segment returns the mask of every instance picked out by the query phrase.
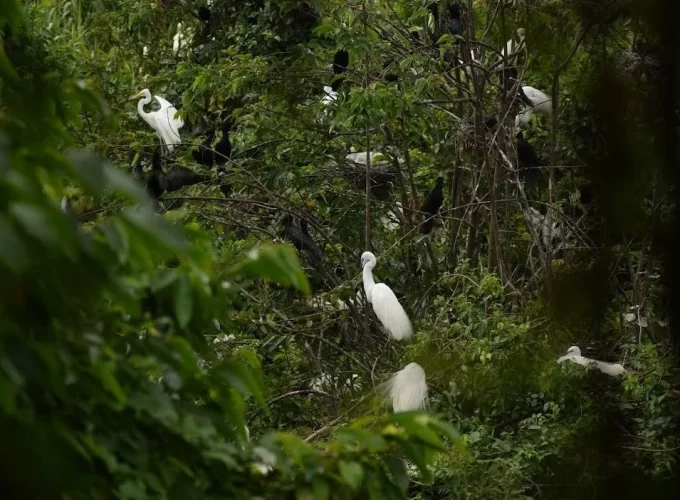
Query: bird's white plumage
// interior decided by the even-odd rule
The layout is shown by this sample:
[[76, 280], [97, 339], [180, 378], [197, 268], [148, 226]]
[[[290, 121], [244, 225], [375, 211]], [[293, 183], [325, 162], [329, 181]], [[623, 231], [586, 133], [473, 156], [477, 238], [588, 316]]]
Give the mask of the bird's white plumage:
[[[170, 102], [159, 96], [153, 96], [148, 89], [145, 89], [132, 98], [134, 99], [141, 98], [138, 103], [138, 115], [154, 129], [170, 153], [172, 152], [175, 145], [181, 144], [181, 138], [178, 130], [185, 124], [180, 117], [176, 117], [177, 109]], [[149, 112], [144, 111], [144, 106], [150, 103], [154, 97], [160, 105], [160, 110]]]
[[395, 374], [388, 382], [389, 396], [392, 402], [393, 409], [394, 413], [424, 409], [427, 403], [428, 390], [425, 373], [422, 367], [416, 363], [411, 363]]
[[517, 33], [519, 41], [516, 42], [513, 38], [507, 41], [505, 46], [502, 51], [504, 58], [512, 58], [518, 54], [512, 55], [525, 48], [525, 28], [518, 28]]
[[324, 94], [325, 94], [321, 101], [324, 105], [328, 105], [332, 103], [337, 100], [338, 96], [338, 93], [331, 88], [333, 87], [328, 86], [324, 86]]
[[618, 376], [626, 372], [625, 368], [621, 364], [604, 362], [604, 361], [595, 360], [582, 356], [580, 349], [576, 346], [571, 346], [565, 355], [557, 359], [560, 364], [566, 361], [570, 361], [577, 364], [588, 367], [593, 366], [600, 370], [601, 372], [611, 376]]
[[371, 304], [376, 315], [391, 337], [399, 341], [408, 340], [412, 337], [413, 333], [412, 325], [405, 311], [399, 302], [393, 291], [384, 283], [375, 283], [372, 273], [372, 270], [377, 262], [375, 256], [370, 252], [364, 252], [361, 257], [361, 261], [363, 268], [363, 275], [364, 289], [368, 302]]
[[528, 124], [534, 114], [534, 113], [545, 114], [547, 115], [551, 113], [552, 109], [552, 102], [550, 97], [542, 91], [530, 86], [523, 86], [522, 89], [527, 98], [532, 102], [532, 106], [525, 106], [515, 118], [515, 126], [520, 127]]
[[193, 37], [191, 33], [187, 30], [182, 30], [182, 24], [181, 22], [177, 24], [177, 31], [173, 38], [173, 52], [174, 56], [178, 56], [180, 52], [186, 48], [191, 42]]
[[401, 202], [395, 202], [396, 208], [390, 208], [388, 214], [380, 218], [381, 223], [386, 230], [391, 232], [397, 230], [400, 224], [400, 214], [403, 218], [403, 208]]

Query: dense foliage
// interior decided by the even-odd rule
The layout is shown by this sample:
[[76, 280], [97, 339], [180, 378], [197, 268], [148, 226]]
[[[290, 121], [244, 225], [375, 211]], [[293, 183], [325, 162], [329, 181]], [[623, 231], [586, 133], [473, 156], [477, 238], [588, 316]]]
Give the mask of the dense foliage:
[[[677, 38], [667, 20], [678, 8], [665, 1], [505, 0], [390, 0], [216, 0], [210, 1], [0, 0], [0, 441], [3, 445], [0, 485], [9, 498], [499, 498], [672, 497], [678, 493], [679, 397], [677, 232]], [[361, 281], [359, 257], [367, 248], [378, 256], [376, 275], [393, 289], [416, 327], [412, 343], [390, 342], [370, 307], [357, 294]], [[391, 413], [381, 383], [413, 360], [425, 369], [430, 392], [428, 412]], [[129, 98], [145, 88], [175, 104], [184, 123], [176, 150], [160, 154], [156, 135]], [[522, 108], [517, 81], [551, 95], [551, 113], [535, 117], [522, 129], [542, 161], [528, 168], [519, 161], [514, 117]], [[166, 171], [188, 167], [201, 181], [151, 200], [148, 180], [159, 157]], [[618, 378], [556, 359], [575, 343], [587, 357], [624, 364], [626, 372]], [[423, 235], [423, 200], [439, 175], [444, 178], [444, 204], [432, 232]], [[228, 122], [232, 149], [224, 168], [199, 164], [200, 144], [213, 148]], [[321, 103], [337, 50], [350, 53], [335, 102]], [[522, 27], [526, 46], [516, 53], [517, 79], [507, 77], [499, 51]], [[349, 151], [380, 152], [366, 165], [348, 160]], [[290, 220], [313, 241], [305, 246], [293, 241]], [[460, 33], [453, 33], [455, 5], [461, 4]]]

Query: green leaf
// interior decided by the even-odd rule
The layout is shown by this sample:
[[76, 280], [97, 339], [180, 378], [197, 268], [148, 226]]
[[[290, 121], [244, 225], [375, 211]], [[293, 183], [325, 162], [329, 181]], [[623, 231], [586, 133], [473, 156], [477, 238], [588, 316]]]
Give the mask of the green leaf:
[[355, 491], [359, 489], [363, 480], [364, 473], [363, 468], [359, 463], [341, 460], [339, 463], [339, 472], [345, 482]]
[[268, 409], [264, 395], [263, 388], [258, 382], [257, 378], [253, 376], [249, 368], [243, 364], [232, 361], [218, 366], [214, 370], [215, 375], [224, 380], [243, 394], [251, 394], [266, 412]]
[[3, 262], [7, 268], [17, 274], [21, 273], [28, 268], [29, 264], [27, 251], [21, 239], [5, 216], [0, 215], [0, 250], [0, 262]]
[[243, 277], [253, 277], [270, 279], [284, 285], [294, 286], [305, 294], [309, 294], [311, 290], [307, 278], [303, 272], [295, 250], [289, 245], [262, 245], [251, 250], [247, 258], [232, 270], [231, 274]]
[[188, 278], [184, 275], [180, 275], [175, 282], [174, 293], [174, 299], [175, 313], [178, 324], [181, 328], [185, 328], [188, 324], [191, 318], [193, 305], [191, 285]]
[[115, 377], [115, 366], [113, 362], [110, 361], [106, 362], [97, 363], [94, 367], [94, 371], [102, 383], [103, 387], [111, 393], [116, 398], [119, 403], [124, 404], [127, 399], [126, 395]]
[[388, 456], [384, 458], [384, 461], [387, 465], [392, 475], [393, 480], [396, 485], [403, 491], [407, 489], [409, 482], [408, 476], [405, 463], [401, 458], [393, 456]]
[[316, 475], [312, 482], [312, 491], [314, 500], [327, 500], [330, 496], [330, 489], [328, 483], [320, 477]]
[[9, 205], [9, 211], [31, 236], [53, 249], [60, 249], [72, 259], [76, 259], [76, 235], [74, 227], [69, 224], [65, 216], [60, 211], [44, 206], [40, 206], [22, 202], [16, 202]]
[[128, 196], [134, 200], [139, 202], [148, 201], [148, 196], [142, 187], [136, 182], [134, 178], [89, 151], [72, 150], [67, 153], [67, 158], [71, 161], [75, 173], [86, 186], [89, 189], [97, 193], [109, 189]]
[[420, 412], [403, 412], [392, 415], [389, 420], [399, 424], [412, 436], [419, 438], [425, 444], [433, 448], [440, 450], [445, 450], [445, 447], [436, 432], [429, 428], [428, 425], [433, 418], [427, 414]]

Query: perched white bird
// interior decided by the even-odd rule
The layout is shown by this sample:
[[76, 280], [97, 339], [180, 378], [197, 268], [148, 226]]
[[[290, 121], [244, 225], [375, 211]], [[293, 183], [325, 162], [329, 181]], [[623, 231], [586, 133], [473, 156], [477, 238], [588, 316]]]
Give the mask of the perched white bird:
[[582, 356], [580, 349], [576, 346], [571, 346], [565, 355], [560, 357], [557, 361], [561, 364], [565, 361], [570, 361], [586, 367], [590, 366], [594, 366], [600, 370], [601, 372], [611, 376], [618, 376], [626, 372], [625, 368], [621, 364], [615, 363], [610, 363], [591, 359]]
[[[366, 166], [369, 156], [366, 151], [357, 152], [355, 148], [351, 146], [350, 153], [346, 155], [346, 159], [355, 163]], [[389, 157], [382, 152], [372, 151], [370, 154], [370, 158], [371, 166], [383, 166], [389, 164]], [[399, 164], [403, 164], [405, 160], [401, 158], [398, 158]]]
[[391, 337], [398, 341], [410, 339], [413, 333], [411, 322], [408, 317], [393, 291], [384, 283], [375, 283], [372, 273], [372, 271], [376, 264], [376, 257], [370, 252], [364, 252], [361, 257], [361, 262], [363, 270], [363, 277], [364, 289], [368, 302], [371, 304], [376, 315]]
[[399, 213], [403, 218], [403, 208], [401, 202], [395, 202], [396, 208], [390, 208], [387, 215], [381, 217], [380, 219], [381, 223], [386, 230], [391, 232], [397, 230], [400, 224], [400, 220]]
[[544, 114], [549, 115], [552, 110], [552, 102], [550, 97], [541, 91], [530, 86], [523, 86], [522, 90], [524, 94], [532, 104], [531, 106], [525, 105], [523, 109], [518, 114], [515, 119], [515, 127], [520, 127], [528, 124], [534, 113]]
[[517, 31], [518, 41], [512, 39], [508, 40], [505, 46], [500, 53], [503, 55], [496, 58], [496, 62], [506, 59], [509, 65], [514, 66], [511, 63], [514, 59], [518, 57], [520, 51], [526, 49], [525, 36], [525, 28], [518, 28]]
[[[181, 138], [178, 130], [185, 124], [180, 117], [176, 117], [177, 109], [171, 103], [159, 96], [153, 96], [148, 89], [144, 89], [136, 95], [131, 98], [133, 100], [140, 99], [137, 108], [139, 116], [153, 128], [169, 152], [173, 152], [174, 146], [181, 143]], [[144, 110], [144, 106], [150, 103], [154, 97], [160, 105], [160, 110], [147, 113]]]
[[142, 54], [144, 57], [148, 56], [149, 52], [149, 47], [147, 46], [143, 46], [142, 53]]
[[193, 38], [192, 34], [187, 30], [182, 30], [182, 24], [181, 22], [177, 24], [177, 31], [173, 38], [173, 55], [176, 56], [190, 44]]
[[392, 403], [394, 413], [424, 409], [427, 403], [428, 389], [425, 373], [422, 367], [416, 363], [412, 362], [395, 374], [387, 383], [387, 387]]
[[337, 100], [338, 96], [338, 92], [334, 91], [331, 86], [324, 86], [324, 94], [325, 94], [321, 101], [324, 105], [328, 105], [332, 103]]

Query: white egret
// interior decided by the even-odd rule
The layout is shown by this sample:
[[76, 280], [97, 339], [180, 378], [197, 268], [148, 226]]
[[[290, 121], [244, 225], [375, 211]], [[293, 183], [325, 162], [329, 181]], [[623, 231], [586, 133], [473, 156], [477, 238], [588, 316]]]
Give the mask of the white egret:
[[323, 91], [324, 89], [324, 94], [325, 94], [321, 101], [324, 105], [328, 105], [332, 103], [337, 100], [338, 96], [338, 92], [334, 91], [331, 86], [324, 86]]
[[[351, 146], [350, 153], [346, 155], [346, 159], [355, 163], [365, 166], [367, 163], [369, 156], [366, 151], [357, 152], [355, 148]], [[370, 161], [372, 167], [384, 166], [389, 164], [389, 158], [383, 152], [373, 151], [370, 154]], [[406, 162], [402, 157], [397, 159], [400, 165]]]
[[580, 349], [576, 346], [571, 346], [565, 355], [558, 358], [557, 362], [561, 364], [565, 361], [570, 361], [586, 367], [593, 366], [599, 369], [601, 372], [614, 377], [621, 375], [626, 372], [625, 368], [619, 363], [610, 363], [592, 359], [582, 356]]
[[388, 208], [388, 214], [380, 218], [380, 222], [387, 231], [391, 232], [395, 231], [399, 228], [400, 224], [400, 215], [402, 219], [404, 216], [403, 208], [401, 202], [395, 202], [396, 208]]
[[392, 401], [393, 411], [396, 413], [408, 411], [412, 411], [425, 408], [427, 403], [428, 389], [425, 373], [422, 367], [413, 361], [394, 375], [387, 383], [387, 388]]
[[412, 326], [407, 314], [399, 302], [393, 291], [384, 283], [375, 283], [372, 273], [372, 271], [376, 264], [376, 257], [369, 251], [362, 253], [361, 262], [363, 269], [363, 277], [364, 289], [368, 302], [371, 304], [376, 315], [391, 337], [398, 341], [410, 339], [413, 333]]
[[511, 62], [518, 57], [518, 53], [522, 50], [526, 50], [525, 35], [525, 28], [518, 28], [517, 31], [518, 41], [512, 39], [508, 40], [501, 52], [502, 56], [498, 56], [496, 59], [496, 64], [502, 60], [505, 65], [507, 60], [507, 66], [514, 66]]
[[191, 42], [194, 36], [187, 30], [183, 30], [181, 22], [177, 24], [177, 31], [173, 38], [173, 55], [178, 56], [180, 52], [184, 50]]
[[[178, 130], [185, 124], [180, 117], [176, 117], [177, 109], [171, 103], [159, 96], [153, 96], [148, 89], [144, 89], [136, 95], [131, 98], [133, 100], [140, 99], [137, 108], [139, 116], [153, 128], [169, 152], [173, 152], [174, 146], [181, 143], [181, 138]], [[144, 106], [150, 103], [154, 97], [160, 105], [159, 111], [144, 112]]]
[[149, 47], [147, 46], [143, 46], [142, 53], [142, 54], [144, 57], [148, 56], [149, 52]]
[[515, 127], [520, 127], [528, 124], [534, 113], [549, 115], [552, 110], [552, 102], [550, 97], [541, 91], [530, 86], [523, 86], [522, 90], [527, 99], [531, 102], [531, 105], [525, 105], [523, 109], [518, 114], [515, 119]]

